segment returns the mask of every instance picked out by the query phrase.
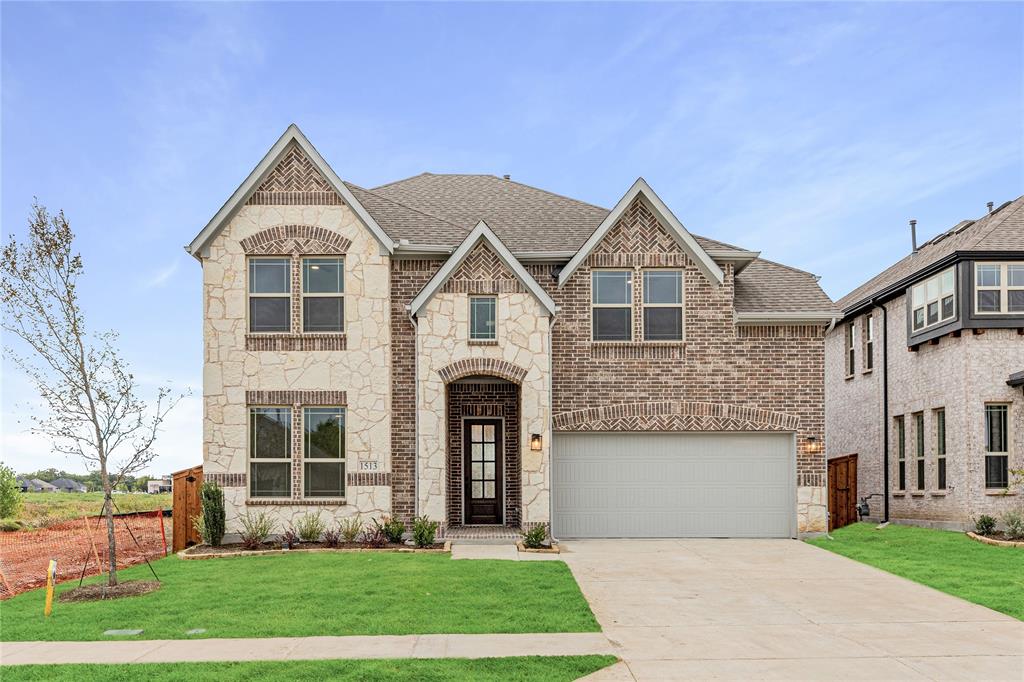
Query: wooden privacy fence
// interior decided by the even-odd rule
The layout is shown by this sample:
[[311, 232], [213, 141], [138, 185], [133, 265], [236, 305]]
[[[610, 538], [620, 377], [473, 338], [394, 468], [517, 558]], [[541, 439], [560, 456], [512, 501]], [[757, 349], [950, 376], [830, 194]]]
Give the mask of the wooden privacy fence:
[[201, 539], [194, 526], [194, 521], [201, 513], [201, 507], [199, 491], [203, 481], [203, 467], [199, 465], [194, 467], [176, 472], [172, 474], [173, 536], [173, 551], [178, 552], [190, 546], [201, 543]]

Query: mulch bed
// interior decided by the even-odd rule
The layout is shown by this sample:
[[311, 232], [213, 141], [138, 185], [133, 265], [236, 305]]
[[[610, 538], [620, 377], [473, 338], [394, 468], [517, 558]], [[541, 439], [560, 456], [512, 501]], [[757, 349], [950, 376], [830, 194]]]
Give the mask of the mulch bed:
[[154, 580], [135, 580], [118, 583], [118, 585], [111, 587], [104, 584], [93, 584], [81, 586], [64, 592], [57, 597], [60, 602], [80, 602], [122, 598], [146, 594], [160, 588], [161, 583]]
[[271, 543], [267, 542], [256, 549], [247, 549], [240, 543], [228, 543], [216, 547], [207, 545], [196, 545], [178, 553], [179, 557], [187, 559], [199, 559], [253, 555], [276, 554], [287, 552], [342, 552], [367, 551], [436, 553], [450, 551], [450, 545], [446, 542], [438, 542], [427, 548], [419, 548], [400, 543], [391, 543], [381, 546], [370, 545], [363, 543], [342, 543], [334, 547], [329, 547], [321, 542], [304, 542], [287, 550], [283, 549], [280, 543]]
[[1024, 548], [1024, 540], [1018, 540], [1011, 539], [1002, 531], [995, 531], [984, 536], [973, 532], [967, 532], [967, 535], [976, 541], [995, 546], [1018, 547]]

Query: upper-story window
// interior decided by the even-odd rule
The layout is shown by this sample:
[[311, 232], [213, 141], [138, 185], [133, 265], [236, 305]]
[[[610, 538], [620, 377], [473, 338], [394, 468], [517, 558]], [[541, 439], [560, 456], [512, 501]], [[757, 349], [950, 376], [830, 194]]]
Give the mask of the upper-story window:
[[873, 315], [869, 314], [864, 318], [863, 332], [865, 341], [863, 366], [864, 371], [867, 372], [873, 369], [874, 345], [874, 332]]
[[290, 258], [249, 258], [249, 331], [255, 333], [290, 332], [291, 270]]
[[912, 311], [912, 332], [917, 332], [932, 326], [946, 322], [954, 318], [956, 314], [955, 298], [956, 300], [954, 269], [950, 268], [912, 287], [911, 293]]
[[682, 272], [678, 270], [648, 270], [643, 272], [643, 319], [644, 341], [677, 341], [683, 339], [683, 319]]
[[630, 341], [632, 337], [632, 270], [594, 270], [592, 274], [592, 338], [596, 341]]
[[470, 308], [470, 320], [469, 339], [475, 341], [491, 341], [496, 339], [496, 296], [471, 296], [469, 300]]
[[1024, 263], [975, 263], [975, 313], [980, 314], [1001, 314], [1024, 313]]
[[854, 324], [852, 321], [846, 325], [845, 332], [845, 360], [846, 376], [849, 377], [853, 376], [855, 371], [855, 358], [854, 335]]
[[339, 257], [303, 258], [302, 265], [302, 328], [304, 332], [344, 332], [344, 259]]

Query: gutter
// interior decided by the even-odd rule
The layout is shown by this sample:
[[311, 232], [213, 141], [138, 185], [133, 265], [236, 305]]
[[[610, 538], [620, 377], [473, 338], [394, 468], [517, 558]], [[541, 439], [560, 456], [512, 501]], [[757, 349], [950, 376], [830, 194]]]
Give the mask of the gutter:
[[838, 313], [804, 312], [736, 312], [735, 317], [736, 324], [749, 324], [791, 322], [816, 323], [830, 323], [830, 331], [842, 316]]

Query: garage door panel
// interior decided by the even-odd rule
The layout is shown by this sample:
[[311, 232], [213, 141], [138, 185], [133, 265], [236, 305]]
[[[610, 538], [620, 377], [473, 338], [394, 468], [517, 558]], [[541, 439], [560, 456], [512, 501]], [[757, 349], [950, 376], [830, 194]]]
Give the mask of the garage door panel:
[[556, 433], [553, 454], [553, 510], [555, 535], [565, 537], [787, 537], [793, 533], [795, 506], [793, 439], [787, 434], [608, 433]]

